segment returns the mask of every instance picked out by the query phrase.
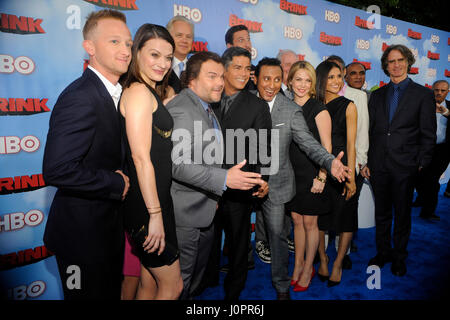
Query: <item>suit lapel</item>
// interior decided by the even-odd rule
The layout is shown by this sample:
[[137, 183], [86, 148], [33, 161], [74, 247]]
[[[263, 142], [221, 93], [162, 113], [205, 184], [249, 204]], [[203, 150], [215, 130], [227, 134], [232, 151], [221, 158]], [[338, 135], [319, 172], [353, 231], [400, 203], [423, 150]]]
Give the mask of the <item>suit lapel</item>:
[[[189, 97], [192, 101], [195, 106], [196, 111], [200, 113], [204, 123], [206, 123], [208, 127], [206, 128], [210, 129], [214, 129], [214, 127], [211, 121], [201, 103], [199, 99], [200, 99], [191, 89], [187, 88], [188, 89], [184, 89]], [[219, 132], [222, 132], [221, 126], [219, 121], [217, 117], [213, 111], [213, 116], [215, 119], [217, 123]], [[222, 144], [222, 140], [224, 139], [220, 139], [219, 146], [223, 145]]]
[[279, 93], [275, 96], [274, 100], [275, 98], [274, 104], [272, 108], [272, 113], [271, 111], [272, 120], [275, 116], [275, 119], [280, 111], [281, 102], [283, 94]]
[[208, 116], [199, 99], [201, 99], [190, 89], [188, 88], [184, 90], [186, 90], [186, 94], [187, 94], [193, 103], [195, 107], [195, 110], [200, 114], [203, 119], [203, 121], [209, 124], [210, 124], [210, 121]]
[[169, 77], [169, 85], [174, 89], [175, 93], [179, 93], [181, 90], [181, 82], [174, 70], [172, 69], [170, 74]]
[[84, 75], [94, 82], [94, 87], [98, 92], [100, 96], [104, 98], [105, 104], [107, 106], [108, 110], [113, 110], [117, 114], [117, 110], [114, 104], [114, 102], [111, 96], [105, 86], [101, 80], [93, 71], [88, 68], [84, 71]]
[[377, 90], [380, 90], [380, 98], [382, 110], [382, 114], [389, 127], [389, 105], [387, 101], [387, 97], [388, 89], [387, 85]]
[[245, 95], [243, 91], [242, 89], [233, 101], [223, 118], [222, 121], [226, 121], [233, 113], [235, 109], [240, 108], [239, 106], [241, 105], [245, 105]]

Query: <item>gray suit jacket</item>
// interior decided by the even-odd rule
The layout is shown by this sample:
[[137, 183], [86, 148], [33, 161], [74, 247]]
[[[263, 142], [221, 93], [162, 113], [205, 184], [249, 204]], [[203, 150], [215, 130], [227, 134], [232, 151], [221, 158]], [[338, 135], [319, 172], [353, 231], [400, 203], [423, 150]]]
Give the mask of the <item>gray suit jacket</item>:
[[[305, 121], [302, 109], [294, 102], [290, 100], [280, 93], [277, 93], [271, 114], [272, 120], [272, 130], [278, 130], [279, 136], [279, 141], [274, 140], [274, 131], [272, 134], [272, 168], [278, 165], [278, 171], [269, 177], [269, 198], [273, 203], [282, 204], [291, 200], [295, 194], [295, 177], [289, 154], [289, 148], [292, 141], [298, 144], [301, 149], [315, 162], [326, 169], [330, 172], [332, 163], [334, 156], [328, 153], [316, 139], [311, 134]], [[276, 160], [276, 154], [279, 155], [278, 164]], [[278, 148], [276, 145], [278, 141]]]
[[172, 169], [173, 181], [171, 189], [171, 193], [174, 204], [175, 221], [177, 226], [202, 228], [210, 225], [215, 215], [217, 202], [224, 190], [224, 183], [226, 178], [227, 170], [221, 168], [223, 155], [219, 155], [220, 160], [208, 165], [203, 158], [203, 152], [212, 148], [221, 148], [217, 141], [204, 141], [205, 131], [214, 130], [213, 126], [198, 97], [193, 91], [187, 88], [183, 90], [167, 104], [167, 108], [174, 121], [174, 127], [172, 137], [174, 144], [172, 155], [173, 164]]

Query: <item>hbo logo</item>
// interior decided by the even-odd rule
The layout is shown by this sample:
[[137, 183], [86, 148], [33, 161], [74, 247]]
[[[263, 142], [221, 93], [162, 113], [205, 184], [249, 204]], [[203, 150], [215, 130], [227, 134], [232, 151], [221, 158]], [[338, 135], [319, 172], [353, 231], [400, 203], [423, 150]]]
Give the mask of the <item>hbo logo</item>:
[[326, 10], [325, 13], [325, 20], [330, 22], [339, 23], [340, 19], [340, 16], [338, 12], [336, 12], [336, 13], [330, 10]]
[[10, 74], [16, 71], [22, 74], [27, 75], [33, 72], [35, 68], [35, 64], [31, 58], [24, 56], [20, 56], [15, 59], [11, 56], [7, 55], [0, 55], [0, 73], [6, 73]]

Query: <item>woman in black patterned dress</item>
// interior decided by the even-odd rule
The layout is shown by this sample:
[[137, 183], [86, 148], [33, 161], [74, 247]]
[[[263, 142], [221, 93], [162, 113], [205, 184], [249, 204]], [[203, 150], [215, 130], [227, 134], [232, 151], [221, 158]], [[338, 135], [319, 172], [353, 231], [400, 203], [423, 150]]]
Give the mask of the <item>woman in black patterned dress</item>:
[[[161, 101], [169, 95], [173, 95], [173, 91], [167, 89], [167, 83], [175, 45], [173, 39], [165, 28], [157, 25], [143, 24], [136, 33], [132, 49], [132, 60], [123, 84], [125, 88], [120, 103], [120, 110], [126, 154], [128, 174], [130, 179], [130, 189], [124, 204], [124, 219], [125, 229], [131, 234], [135, 234], [136, 230], [145, 229], [143, 244], [130, 237], [130, 241], [141, 262], [141, 274], [136, 299], [177, 299], [183, 287], [178, 257], [167, 252], [178, 252], [172, 199], [170, 194], [172, 165], [171, 156], [172, 147], [171, 134], [173, 126], [173, 120]], [[169, 262], [167, 256], [173, 257]]]

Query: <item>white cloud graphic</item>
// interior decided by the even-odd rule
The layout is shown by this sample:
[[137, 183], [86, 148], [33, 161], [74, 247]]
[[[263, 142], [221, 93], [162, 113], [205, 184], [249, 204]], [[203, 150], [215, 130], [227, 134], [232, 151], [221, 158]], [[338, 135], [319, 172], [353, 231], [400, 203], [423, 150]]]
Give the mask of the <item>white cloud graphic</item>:
[[434, 46], [431, 39], [429, 39], [424, 41], [423, 46], [424, 54], [426, 54], [429, 52], [427, 51], [435, 52], [437, 48]]
[[[305, 60], [309, 61], [313, 66], [317, 66], [322, 60], [318, 53], [312, 50], [308, 42], [314, 32], [316, 21], [312, 16], [308, 15], [299, 16], [287, 13], [279, 9], [279, 3], [269, 2], [260, 2], [258, 6], [254, 7], [249, 7], [242, 9], [245, 20], [260, 21], [262, 17], [271, 17], [262, 24], [263, 33], [257, 33], [251, 34], [252, 42], [253, 46], [257, 48], [260, 53], [257, 59], [259, 60], [264, 56], [275, 57], [278, 53], [279, 49], [290, 49], [299, 54], [306, 55]], [[293, 27], [302, 30], [302, 37], [301, 40], [284, 38], [284, 26]], [[281, 48], [274, 48], [267, 45], [267, 39], [279, 39], [289, 44]]]
[[47, 188], [43, 188], [33, 191], [24, 193], [23, 198], [24, 203], [26, 203], [30, 208], [43, 209], [48, 209], [50, 206], [56, 192], [56, 188], [52, 187], [45, 187]]

